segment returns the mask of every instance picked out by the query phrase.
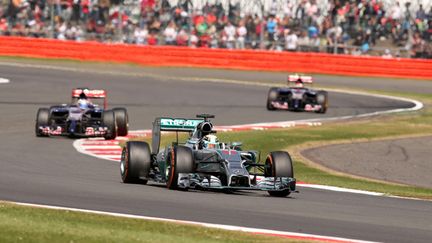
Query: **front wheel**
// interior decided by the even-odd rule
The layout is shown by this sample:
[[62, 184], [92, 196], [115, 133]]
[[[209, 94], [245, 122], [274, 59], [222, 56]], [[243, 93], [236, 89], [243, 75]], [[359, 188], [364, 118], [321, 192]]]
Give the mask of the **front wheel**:
[[[276, 151], [270, 153], [267, 157], [265, 163], [265, 177], [284, 177], [293, 178], [294, 176], [293, 169], [292, 160], [288, 152], [282, 151]], [[270, 196], [281, 197], [286, 197], [291, 193], [290, 189], [279, 191], [268, 191]]]
[[178, 189], [179, 174], [184, 173], [194, 173], [194, 163], [193, 154], [192, 150], [188, 147], [182, 146], [174, 146], [169, 152], [167, 164], [166, 168], [167, 186], [170, 189]]
[[326, 113], [328, 106], [328, 93], [325, 91], [321, 91], [317, 93], [317, 97], [316, 97], [318, 106], [319, 105], [321, 105], [321, 109], [318, 110], [317, 113]]
[[46, 136], [41, 132], [39, 128], [42, 126], [49, 126], [50, 112], [48, 108], [39, 108], [37, 112], [37, 114], [35, 126], [35, 133], [37, 137], [41, 137]]
[[272, 103], [274, 100], [275, 102], [278, 97], [279, 93], [277, 88], [271, 88], [268, 93], [267, 102], [267, 110], [273, 110], [277, 109], [272, 105]]
[[288, 152], [282, 151], [273, 151], [275, 152], [270, 152], [266, 159], [265, 164], [265, 176], [268, 177], [286, 177], [293, 178], [294, 176], [293, 169], [292, 160]]

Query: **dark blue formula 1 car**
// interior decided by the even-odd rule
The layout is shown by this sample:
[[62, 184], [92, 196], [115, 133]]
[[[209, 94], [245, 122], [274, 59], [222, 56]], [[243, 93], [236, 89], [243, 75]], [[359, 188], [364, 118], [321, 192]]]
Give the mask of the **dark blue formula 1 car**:
[[[72, 89], [72, 100], [71, 104], [54, 105], [49, 108], [39, 108], [36, 119], [35, 130], [36, 136], [40, 137], [47, 136], [58, 136], [83, 137], [103, 137], [106, 139], [114, 139], [118, 136], [126, 136], [128, 133], [128, 116], [126, 108], [115, 108], [111, 110], [107, 110], [107, 96], [105, 90], [92, 90], [85, 88]], [[94, 101], [102, 101], [100, 105], [92, 102]]]
[[267, 110], [279, 110], [302, 111], [306, 111], [320, 113], [326, 113], [328, 106], [328, 93], [323, 90], [317, 90], [305, 87], [304, 84], [310, 84], [313, 82], [312, 77], [308, 76], [290, 75], [288, 78], [288, 87], [273, 87], [269, 89], [267, 100]]
[[[147, 142], [137, 141], [128, 141], [123, 149], [120, 167], [121, 176], [123, 183], [146, 183], [150, 181], [166, 184], [169, 189], [212, 189], [229, 191], [244, 190], [256, 190], [267, 191], [271, 196], [284, 197], [296, 190], [296, 181], [293, 176], [293, 170], [291, 157], [287, 152], [279, 151], [269, 153], [264, 163], [259, 163], [259, 153], [255, 151], [242, 151], [240, 143], [229, 144], [218, 141], [209, 118], [213, 118], [213, 115], [197, 115], [198, 119], [157, 118], [153, 124], [152, 139], [152, 149]], [[188, 132], [190, 136], [185, 143], [179, 144], [178, 139], [169, 146], [160, 149], [161, 131], [182, 132]]]

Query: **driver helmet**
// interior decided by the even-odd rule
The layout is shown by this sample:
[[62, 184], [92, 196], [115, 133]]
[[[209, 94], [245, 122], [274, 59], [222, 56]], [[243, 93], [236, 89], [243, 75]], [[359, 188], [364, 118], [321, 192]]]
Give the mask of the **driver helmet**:
[[79, 99], [87, 99], [87, 95], [85, 93], [86, 90], [82, 91], [83, 92], [79, 95]]
[[304, 87], [303, 81], [299, 78], [295, 83], [295, 87], [302, 88]]
[[204, 147], [207, 148], [211, 149], [215, 149], [219, 148], [219, 142], [217, 136], [213, 135], [214, 134], [209, 134], [204, 137]]
[[80, 99], [79, 98], [78, 103], [79, 108], [84, 109], [88, 109], [89, 107], [89, 101], [85, 99]]

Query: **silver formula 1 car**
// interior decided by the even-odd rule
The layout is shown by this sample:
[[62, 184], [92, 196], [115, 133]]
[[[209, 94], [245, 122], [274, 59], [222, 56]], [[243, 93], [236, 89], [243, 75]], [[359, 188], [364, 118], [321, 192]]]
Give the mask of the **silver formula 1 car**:
[[[217, 189], [226, 191], [247, 190], [256, 190], [267, 191], [271, 196], [284, 197], [296, 190], [296, 181], [293, 176], [293, 167], [290, 155], [284, 151], [277, 151], [269, 153], [264, 162], [259, 162], [259, 153], [255, 151], [242, 151], [240, 142], [229, 144], [218, 141], [212, 124], [209, 119], [215, 117], [211, 115], [198, 115], [196, 119], [162, 118], [157, 118], [153, 124], [151, 150], [148, 143], [140, 141], [129, 141], [123, 148], [120, 167], [121, 177], [124, 183], [145, 183], [149, 181], [166, 184], [169, 189]], [[188, 132], [190, 136], [185, 143], [179, 144], [178, 139], [169, 146], [160, 150], [161, 131], [182, 132]]]
[[[128, 116], [126, 108], [115, 108], [111, 110], [107, 110], [107, 96], [105, 90], [91, 90], [87, 88], [78, 88], [72, 90], [72, 102], [69, 104], [56, 105], [49, 108], [39, 108], [37, 114], [35, 128], [35, 132], [37, 137], [52, 136], [87, 137], [103, 137], [106, 139], [115, 139], [117, 135], [125, 137], [128, 133]], [[102, 104], [96, 104], [97, 100]]]
[[310, 84], [313, 82], [312, 77], [308, 76], [290, 75], [288, 78], [288, 87], [273, 87], [269, 89], [267, 100], [267, 110], [279, 110], [302, 111], [306, 111], [320, 113], [326, 113], [328, 106], [328, 93], [323, 90], [317, 90], [310, 88], [305, 87], [305, 84]]

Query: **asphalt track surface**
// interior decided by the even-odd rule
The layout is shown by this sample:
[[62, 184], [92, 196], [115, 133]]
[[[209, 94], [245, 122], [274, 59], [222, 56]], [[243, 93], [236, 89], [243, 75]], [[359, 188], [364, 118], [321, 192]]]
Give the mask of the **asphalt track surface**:
[[[187, 192], [171, 191], [159, 185], [127, 185], [121, 183], [118, 163], [102, 160], [77, 153], [72, 147], [72, 140], [64, 138], [35, 138], [34, 133], [34, 122], [37, 108], [68, 101], [71, 88], [79, 86], [107, 89], [112, 106], [126, 106], [130, 114], [131, 129], [149, 129], [154, 117], [163, 115], [189, 117], [201, 112], [213, 113], [218, 117], [214, 122], [218, 125], [227, 125], [258, 122], [291, 120], [322, 117], [318, 114], [277, 112], [268, 112], [264, 106], [267, 87], [220, 83], [178, 81], [170, 77], [178, 75], [193, 77], [197, 73], [209, 77], [259, 81], [260, 74], [268, 80], [285, 80], [285, 74], [185, 69], [158, 69], [94, 65], [87, 71], [85, 66], [74, 63], [69, 66], [80, 67], [80, 72], [40, 68], [22, 67], [0, 64], [1, 77], [10, 79], [12, 83], [0, 85], [0, 109], [1, 113], [0, 132], [0, 200], [6, 200], [167, 218], [305, 233], [387, 242], [429, 242], [432, 237], [432, 202], [363, 195], [303, 188], [300, 193], [287, 198], [271, 198], [265, 193], [249, 192], [230, 194], [211, 192], [191, 191]], [[330, 93], [331, 107], [325, 117], [360, 114], [367, 112], [413, 106], [404, 102], [336, 93]], [[411, 92], [424, 91], [423, 86], [429, 83], [422, 81], [405, 82], [397, 80], [402, 87], [410, 87]], [[339, 81], [339, 85], [351, 85], [343, 78], [320, 76], [324, 85]], [[387, 80], [367, 79], [369, 83], [384, 87]], [[359, 85], [366, 83], [361, 79], [349, 79]], [[150, 71], [166, 77], [148, 76]]]
[[[368, 142], [332, 145], [316, 148], [309, 149], [302, 151], [302, 155], [315, 162], [335, 170], [364, 177], [427, 188], [432, 188], [432, 180], [431, 176], [432, 166], [432, 161], [430, 149], [432, 146], [432, 137], [428, 136], [424, 137], [397, 139]], [[347, 159], [347, 154], [350, 154]]]

